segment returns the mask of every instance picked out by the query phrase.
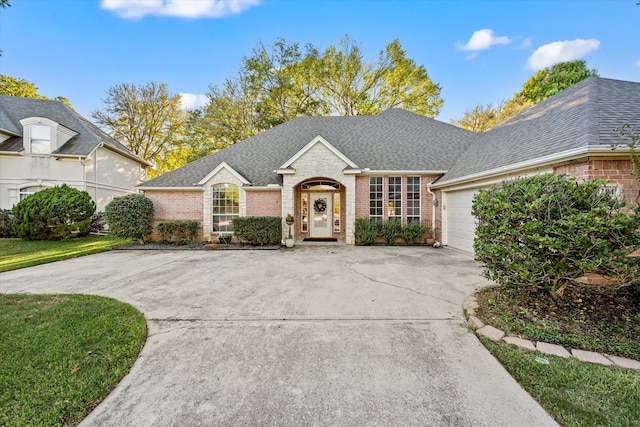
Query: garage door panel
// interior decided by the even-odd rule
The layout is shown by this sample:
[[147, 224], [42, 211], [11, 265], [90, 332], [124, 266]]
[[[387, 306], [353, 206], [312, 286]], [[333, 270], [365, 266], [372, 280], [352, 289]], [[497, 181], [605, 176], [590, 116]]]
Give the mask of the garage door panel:
[[446, 242], [448, 246], [469, 252], [473, 252], [473, 242], [475, 235], [475, 231], [476, 221], [471, 212], [473, 197], [479, 190], [465, 190], [465, 191], [446, 192], [446, 218], [447, 230], [446, 228], [447, 237]]

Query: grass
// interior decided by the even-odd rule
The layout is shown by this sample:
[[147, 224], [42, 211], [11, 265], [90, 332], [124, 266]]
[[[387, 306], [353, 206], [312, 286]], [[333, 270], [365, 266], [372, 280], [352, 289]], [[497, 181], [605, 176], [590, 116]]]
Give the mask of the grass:
[[110, 392], [130, 369], [143, 345], [146, 338], [146, 323], [141, 313], [129, 305], [104, 297], [81, 295], [0, 295], [0, 403], [0, 425], [23, 426], [39, 425], [46, 426], [76, 425]]
[[80, 238], [56, 241], [31, 241], [19, 239], [0, 239], [0, 272], [8, 271], [41, 264], [97, 253], [109, 250], [130, 242], [126, 239], [118, 239], [101, 236], [90, 236]]
[[[486, 323], [504, 330], [507, 334], [532, 340], [562, 345], [569, 349], [580, 349], [621, 356], [640, 360], [640, 287], [630, 287], [607, 291], [579, 287], [569, 288], [561, 297], [555, 298], [524, 290], [491, 287], [478, 292], [478, 303], [477, 316]], [[606, 366], [525, 351], [503, 342], [495, 343], [482, 338], [482, 342], [520, 384], [563, 426], [599, 426], [603, 425], [630, 426], [640, 425], [640, 372], [613, 366]], [[535, 361], [538, 356], [551, 361], [547, 366]]]

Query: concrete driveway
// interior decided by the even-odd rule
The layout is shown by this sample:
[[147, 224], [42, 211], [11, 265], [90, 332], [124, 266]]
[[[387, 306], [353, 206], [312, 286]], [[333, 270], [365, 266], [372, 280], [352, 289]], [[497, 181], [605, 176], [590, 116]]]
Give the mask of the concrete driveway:
[[131, 371], [113, 392], [83, 421], [82, 426], [287, 425], [471, 426], [556, 425], [550, 416], [513, 380], [464, 325], [461, 303], [468, 293], [485, 282], [471, 256], [446, 249], [395, 247], [299, 246], [291, 250], [273, 251], [114, 251], [0, 274], [0, 292], [81, 293], [109, 296], [132, 304], [146, 315], [150, 337]]

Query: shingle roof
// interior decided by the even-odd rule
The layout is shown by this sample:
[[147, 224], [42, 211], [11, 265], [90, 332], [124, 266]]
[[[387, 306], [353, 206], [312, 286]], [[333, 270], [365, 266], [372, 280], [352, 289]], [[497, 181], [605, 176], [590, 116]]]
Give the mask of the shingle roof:
[[590, 77], [532, 107], [495, 128], [479, 134], [476, 140], [443, 177], [437, 182], [437, 186], [475, 174], [479, 174], [511, 165], [594, 145], [608, 145], [621, 143], [620, 136], [613, 131], [628, 122], [636, 129], [640, 129], [640, 83], [615, 80], [597, 77]]
[[[0, 128], [17, 135], [22, 135], [22, 127], [20, 120], [31, 117], [43, 117], [52, 120], [79, 134], [73, 137], [56, 150], [53, 154], [85, 156], [89, 154], [101, 143], [132, 158], [144, 164], [148, 164], [131, 152], [127, 148], [80, 115], [59, 101], [5, 96], [0, 96]], [[19, 152], [22, 148], [22, 138], [11, 137], [0, 144], [0, 151], [12, 151]]]
[[142, 187], [191, 187], [224, 161], [255, 186], [261, 186], [279, 183], [278, 176], [275, 171], [317, 136], [322, 137], [359, 167], [373, 170], [424, 171], [446, 171], [468, 147], [475, 136], [472, 132], [429, 118], [398, 109], [390, 109], [376, 116], [304, 117], [297, 118], [189, 164], [181, 168], [164, 174], [139, 186]]

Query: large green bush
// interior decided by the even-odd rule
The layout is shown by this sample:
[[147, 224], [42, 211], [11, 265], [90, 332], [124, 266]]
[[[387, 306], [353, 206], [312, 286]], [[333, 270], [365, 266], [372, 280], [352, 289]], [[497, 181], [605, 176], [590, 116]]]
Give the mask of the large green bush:
[[95, 211], [95, 204], [87, 192], [64, 185], [51, 188], [46, 188], [27, 197], [14, 206], [12, 211], [14, 216], [13, 229], [18, 237], [30, 240], [57, 240], [84, 234], [90, 226], [92, 216]]
[[198, 223], [195, 221], [165, 221], [158, 223], [155, 227], [161, 241], [178, 244], [192, 243], [196, 237], [198, 229]]
[[152, 232], [152, 225], [154, 210], [152, 201], [144, 196], [139, 194], [134, 194], [115, 198], [105, 207], [105, 215], [109, 228], [110, 233], [116, 237], [135, 239], [141, 241]]
[[12, 226], [14, 218], [12, 211], [8, 209], [0, 209], [0, 238], [7, 238], [14, 237], [13, 227]]
[[235, 236], [240, 242], [256, 246], [277, 245], [281, 244], [282, 234], [282, 217], [258, 216], [252, 216], [250, 217], [237, 217], [233, 219], [233, 227]]
[[355, 220], [355, 233], [358, 245], [374, 245], [379, 239], [383, 239], [389, 244], [394, 244], [396, 239], [400, 237], [408, 244], [416, 244], [420, 242], [428, 230], [420, 221], [413, 221], [403, 224], [399, 219], [395, 218], [385, 220], [374, 218], [362, 217]]
[[624, 211], [625, 205], [609, 191], [604, 180], [596, 180], [579, 183], [574, 178], [561, 175], [547, 174], [505, 182], [480, 191], [473, 199], [472, 213], [478, 220], [474, 245], [476, 259], [484, 264], [486, 277], [506, 286], [527, 286], [558, 294], [569, 284], [586, 273], [593, 272], [612, 277], [625, 284], [630, 283], [638, 267], [627, 255], [640, 246], [639, 215], [633, 211]]

